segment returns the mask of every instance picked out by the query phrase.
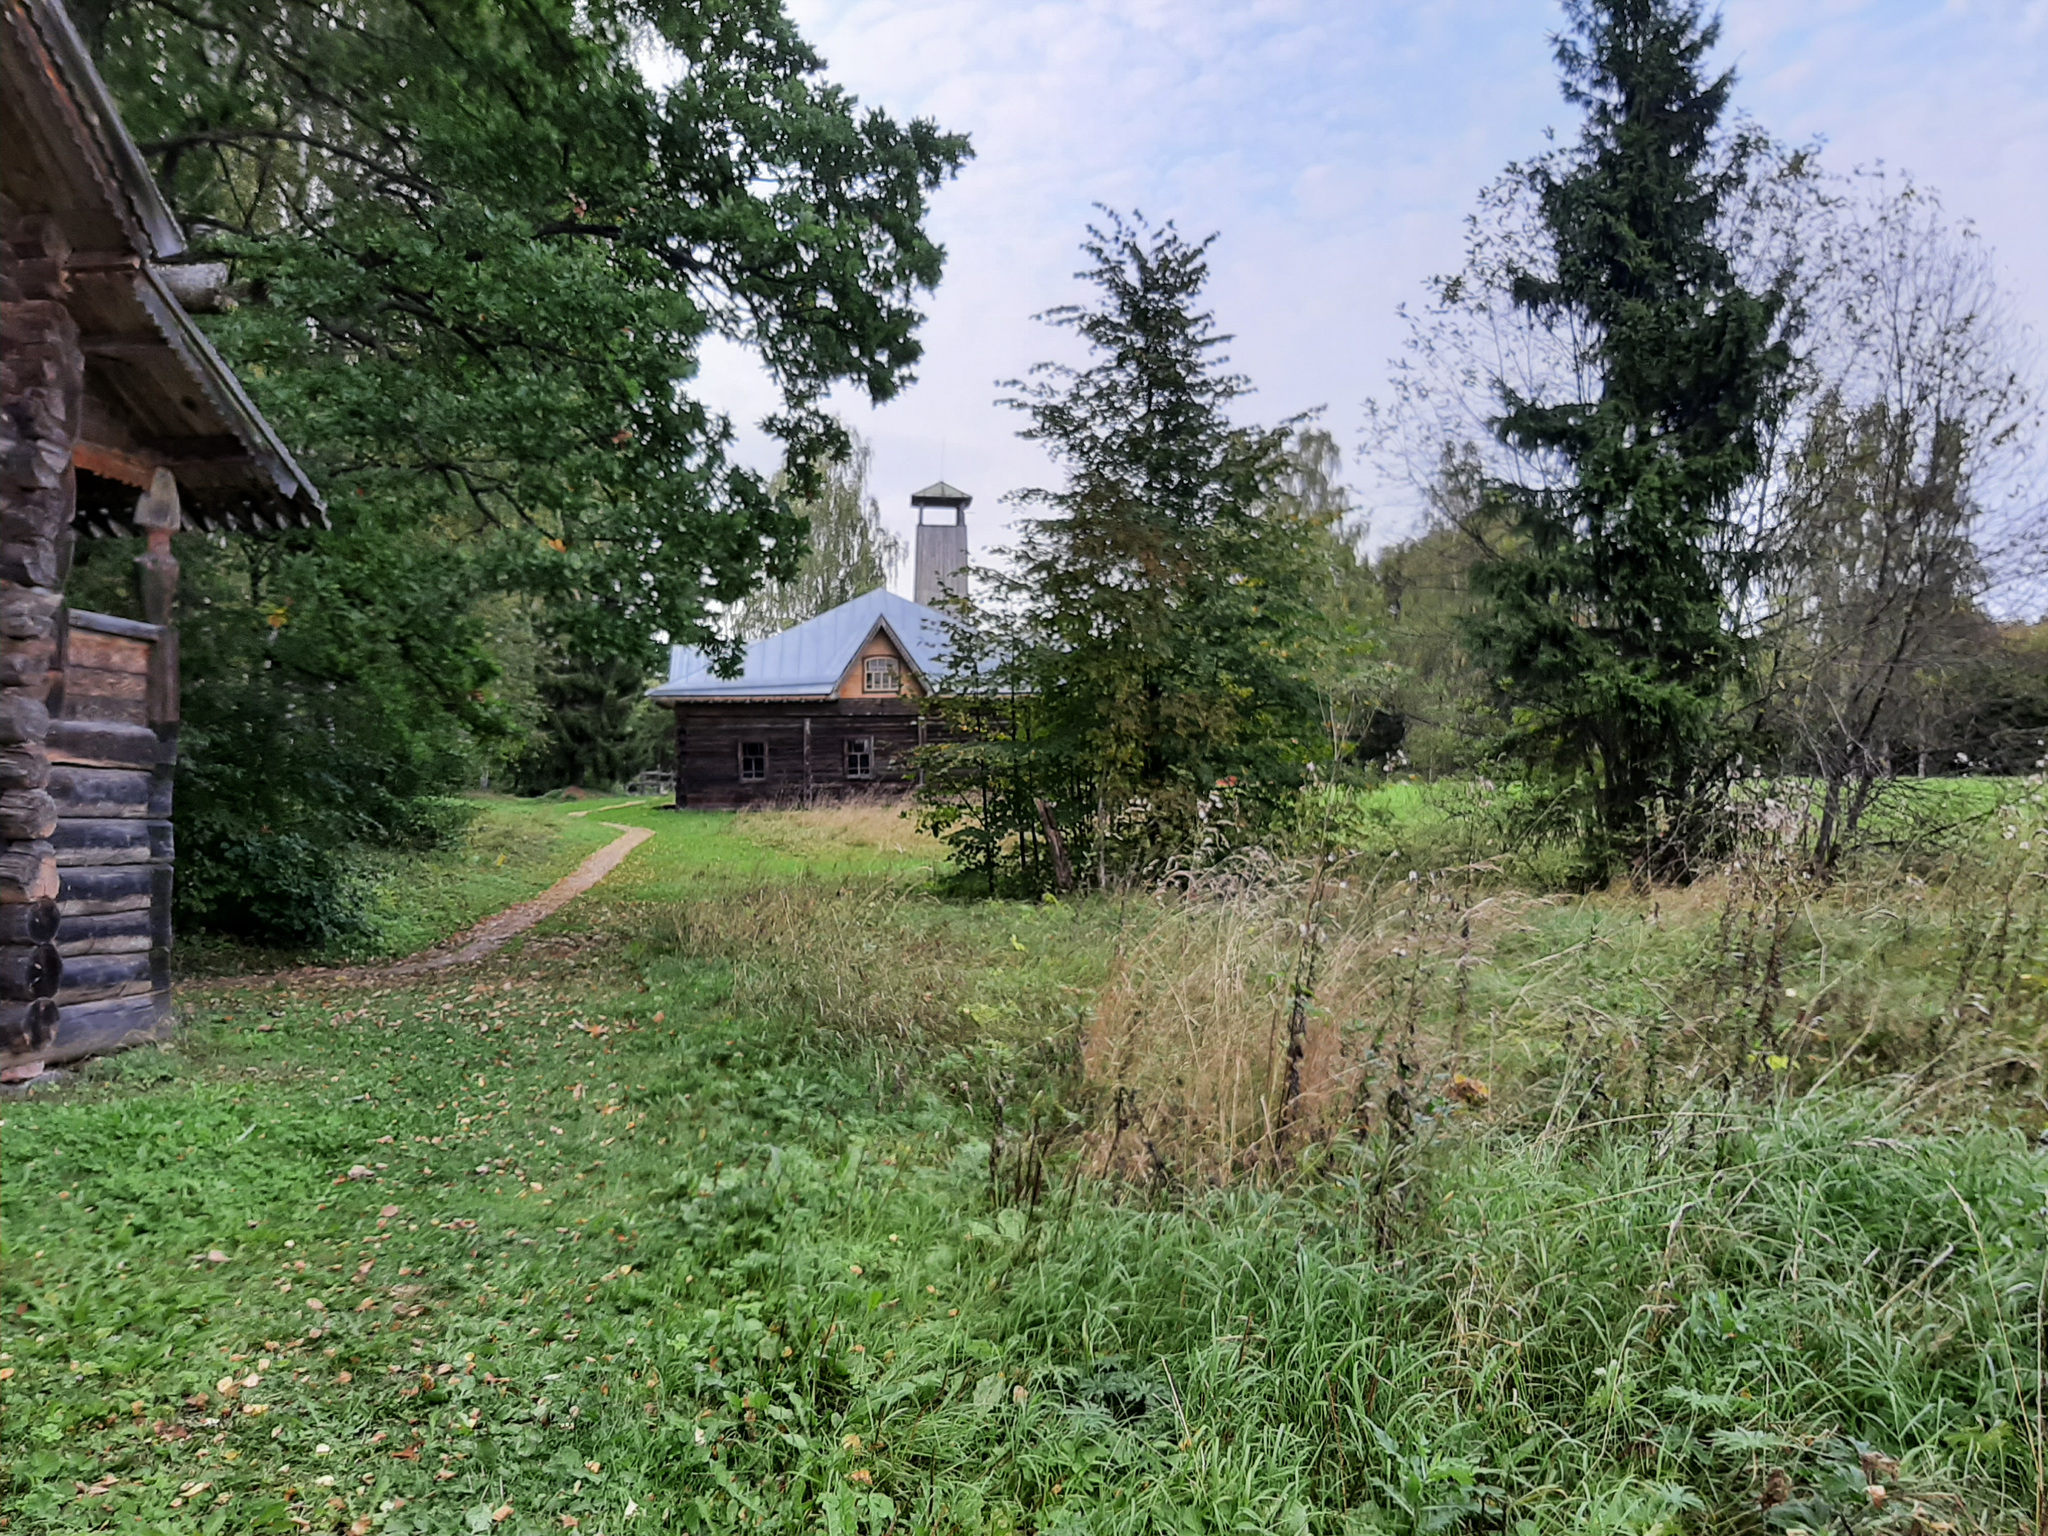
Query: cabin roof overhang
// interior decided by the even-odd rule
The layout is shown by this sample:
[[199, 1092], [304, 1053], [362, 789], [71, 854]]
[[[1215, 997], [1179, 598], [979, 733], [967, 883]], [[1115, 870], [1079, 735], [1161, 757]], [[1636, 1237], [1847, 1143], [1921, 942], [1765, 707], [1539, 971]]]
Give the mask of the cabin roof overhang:
[[86, 367], [86, 403], [73, 462], [78, 471], [77, 529], [87, 535], [131, 534], [137, 495], [165, 468], [177, 478], [183, 525], [203, 531], [250, 531], [327, 526], [325, 503], [187, 309], [216, 299], [223, 270], [192, 262], [180, 229], [67, 14], [56, 0], [0, 0], [0, 137], [8, 146], [0, 176], [11, 218], [36, 221], [44, 234], [42, 258], [62, 269], [45, 276], [78, 326]]

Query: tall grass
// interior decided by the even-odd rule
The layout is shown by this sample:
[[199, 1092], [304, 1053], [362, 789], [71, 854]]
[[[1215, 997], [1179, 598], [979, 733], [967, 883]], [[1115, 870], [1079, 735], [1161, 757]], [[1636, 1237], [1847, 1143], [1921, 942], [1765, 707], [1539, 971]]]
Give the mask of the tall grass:
[[1289, 864], [1254, 853], [1154, 892], [1125, 928], [1083, 1045], [1084, 1068], [1115, 1105], [1103, 1132], [1103, 1165], [1221, 1182], [1297, 1163], [1310, 1147], [1383, 1132], [1398, 1142], [1448, 1117], [1484, 1111], [1494, 1120], [1543, 1129], [1621, 1114], [1651, 1116], [1707, 1089], [1745, 1100], [1903, 1073], [1922, 1109], [1951, 1115], [2040, 1100], [2042, 1030], [2048, 1026], [2048, 841], [2037, 834], [1977, 841], [1929, 879], [1871, 860], [1840, 878], [1820, 880], [1792, 848], [1761, 835], [1723, 873], [1682, 888], [1573, 897], [1516, 892], [1490, 863], [1427, 875], [1362, 856], [1323, 854]]

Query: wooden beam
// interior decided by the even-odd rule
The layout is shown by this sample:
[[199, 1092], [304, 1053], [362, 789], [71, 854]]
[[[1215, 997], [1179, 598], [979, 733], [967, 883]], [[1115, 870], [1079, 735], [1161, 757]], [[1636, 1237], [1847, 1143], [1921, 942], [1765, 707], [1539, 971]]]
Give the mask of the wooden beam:
[[144, 356], [154, 353], [170, 354], [170, 349], [161, 335], [153, 332], [99, 334], [81, 337], [80, 348], [87, 356], [124, 357]]
[[165, 461], [159, 456], [143, 451], [126, 450], [80, 440], [73, 444], [72, 462], [76, 468], [145, 491], [149, 489], [157, 469], [165, 467]]

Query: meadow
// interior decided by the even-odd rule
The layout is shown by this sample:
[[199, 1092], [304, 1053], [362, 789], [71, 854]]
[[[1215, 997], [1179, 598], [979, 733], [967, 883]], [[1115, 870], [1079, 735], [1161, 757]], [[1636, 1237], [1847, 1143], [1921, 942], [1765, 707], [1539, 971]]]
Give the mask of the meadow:
[[427, 978], [308, 974], [264, 986], [186, 981], [182, 1038], [0, 1105], [0, 1427], [9, 1531], [786, 1532], [2008, 1532], [2042, 1529], [2048, 1213], [2039, 1053], [2048, 1000], [2039, 828], [2026, 811], [1924, 861], [1884, 860], [1825, 885], [1760, 852], [1685, 890], [1560, 895], [1497, 861], [1421, 857], [1477, 823], [1402, 787], [1423, 811], [1391, 806], [1336, 858], [1221, 857], [1158, 889], [1034, 903], [949, 901], [933, 892], [940, 851], [885, 808], [734, 817], [553, 803], [486, 806], [470, 845], [393, 909], [422, 942], [546, 883], [621, 822], [656, 832], [607, 882], [484, 964]]

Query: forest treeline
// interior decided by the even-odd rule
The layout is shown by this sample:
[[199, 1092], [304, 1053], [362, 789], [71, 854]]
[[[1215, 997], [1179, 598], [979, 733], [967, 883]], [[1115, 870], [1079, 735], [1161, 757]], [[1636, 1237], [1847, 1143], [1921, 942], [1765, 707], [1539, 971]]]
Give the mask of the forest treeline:
[[1483, 190], [1460, 270], [1433, 281], [1375, 423], [1374, 452], [1429, 508], [1421, 532], [1371, 555], [1329, 434], [1307, 420], [1248, 427], [1234, 407], [1248, 391], [1202, 298], [1208, 242], [1110, 214], [1085, 242], [1094, 297], [1045, 317], [1086, 345], [1086, 366], [1045, 365], [1012, 394], [1065, 483], [1023, 495], [1038, 513], [967, 637], [944, 712], [955, 729], [923, 761], [924, 818], [986, 889], [1047, 889], [1141, 872], [1154, 879], [1240, 842], [1330, 835], [1329, 798], [1300, 791], [1415, 769], [1513, 781], [1512, 839], [1563, 846], [1572, 881], [1686, 879], [1723, 862], [1766, 808], [1823, 876], [1869, 838], [1879, 801], [1907, 778], [2048, 768], [2048, 628], [2010, 621], [2047, 572], [2039, 405], [2026, 343], [1981, 243], [1924, 188], [1886, 175], [1835, 176], [1732, 111], [1733, 73], [1708, 67], [1719, 23], [1683, 0], [1580, 0], [1555, 51], [1565, 99], [1582, 113], [1580, 131]]
[[[1556, 52], [1578, 130], [1482, 189], [1461, 268], [1432, 283], [1355, 467], [1402, 484], [1352, 492], [1328, 422], [1253, 424], [1204, 299], [1207, 241], [1106, 211], [1083, 242], [1092, 296], [1046, 316], [1084, 355], [1003, 387], [1064, 478], [1036, 491], [1013, 558], [984, 576], [943, 712], [958, 730], [923, 763], [924, 813], [976, 879], [1023, 889], [1160, 869], [1200, 848], [1298, 823], [1304, 785], [1413, 771], [1515, 778], [1532, 824], [1573, 845], [1579, 879], [1682, 877], [1726, 844], [1732, 788], [1761, 770], [1815, 785], [1810, 854], [1824, 868], [1855, 846], [1886, 786], [1924, 774], [2030, 771], [2048, 748], [2048, 637], [2017, 621], [2042, 573], [2040, 419], [2025, 348], [1987, 252], [1926, 188], [1838, 173], [1738, 115], [1710, 16], [1680, 0], [1582, 0]], [[302, 0], [88, 0], [78, 15], [135, 136], [205, 256], [230, 265], [229, 300], [204, 322], [328, 496], [331, 530], [178, 542], [186, 691], [179, 785], [182, 920], [288, 943], [333, 940], [363, 921], [357, 850], [438, 846], [459, 834], [463, 788], [608, 786], [659, 760], [662, 722], [640, 700], [666, 637], [722, 651], [878, 584], [896, 557], [868, 495], [865, 454], [820, 403], [840, 383], [886, 401], [917, 363], [919, 308], [945, 258], [925, 227], [931, 198], [971, 153], [964, 137], [865, 107], [834, 85], [776, 0], [499, 4], [494, 0], [370, 0], [341, 14]], [[764, 476], [732, 460], [733, 426], [696, 385], [697, 357], [714, 337], [754, 348], [780, 387], [784, 471]], [[80, 551], [78, 602], [123, 611], [131, 551], [105, 540]], [[1428, 515], [1410, 538], [1374, 544], [1372, 516], [1420, 500]]]

